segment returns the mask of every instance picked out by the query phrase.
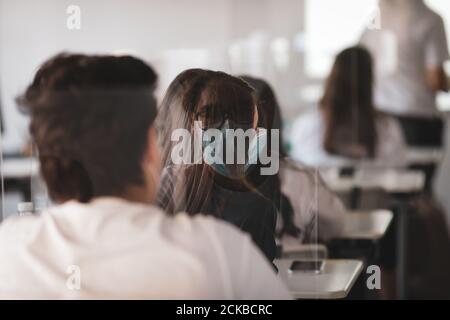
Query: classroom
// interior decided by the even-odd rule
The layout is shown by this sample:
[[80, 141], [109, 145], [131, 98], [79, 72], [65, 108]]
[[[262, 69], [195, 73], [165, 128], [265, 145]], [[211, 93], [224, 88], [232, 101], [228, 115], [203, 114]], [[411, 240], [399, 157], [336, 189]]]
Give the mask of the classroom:
[[[306, 300], [333, 301], [450, 300], [450, 29], [450, 0], [75, 0], [0, 0], [0, 300], [146, 300], [156, 308], [180, 316], [279, 315], [281, 300], [300, 304]], [[175, 304], [156, 304], [165, 299]]]

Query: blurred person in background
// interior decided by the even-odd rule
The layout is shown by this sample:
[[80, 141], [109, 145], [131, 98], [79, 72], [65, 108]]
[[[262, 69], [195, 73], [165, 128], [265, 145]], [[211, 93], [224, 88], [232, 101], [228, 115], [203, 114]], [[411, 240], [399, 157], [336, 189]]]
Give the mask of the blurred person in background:
[[363, 47], [352, 47], [342, 51], [337, 55], [329, 76], [326, 82], [324, 94], [319, 103], [319, 107], [302, 115], [294, 122], [291, 134], [292, 150], [291, 154], [292, 158], [312, 166], [350, 166], [356, 163], [387, 167], [400, 167], [405, 165], [406, 150], [402, 131], [396, 119], [376, 110], [373, 98], [373, 71], [371, 54]]
[[[283, 146], [282, 123], [281, 109], [273, 89], [265, 80], [249, 76], [240, 76], [255, 89], [258, 109], [258, 126], [270, 130], [274, 129], [280, 131], [280, 170], [277, 177], [282, 196], [287, 198], [284, 202], [280, 200], [280, 220], [278, 224], [278, 235], [282, 241], [283, 248], [287, 249], [290, 245], [294, 245], [300, 242], [312, 242], [319, 239], [325, 241], [338, 235], [342, 228], [343, 217], [346, 209], [340, 200], [326, 185], [317, 171], [289, 158]], [[293, 210], [287, 210], [290, 204]]]
[[368, 49], [374, 57], [376, 82], [375, 97], [375, 104], [377, 108], [398, 118], [404, 131], [407, 143], [412, 146], [439, 147], [443, 145], [443, 132], [444, 124], [436, 105], [436, 94], [440, 91], [445, 91], [449, 89], [447, 78], [444, 69], [444, 64], [449, 58], [448, 44], [443, 19], [426, 5], [423, 0], [380, 0], [381, 29], [365, 30], [359, 42]]
[[[443, 19], [426, 5], [423, 0], [380, 0], [381, 29], [365, 30], [359, 43], [369, 49], [374, 57], [376, 68], [376, 82], [375, 99], [377, 108], [396, 117], [401, 124], [407, 144], [412, 147], [423, 147], [442, 148], [444, 144], [445, 128], [445, 122], [436, 106], [436, 94], [441, 91], [448, 91], [449, 87], [443, 64], [449, 59], [448, 44]], [[425, 191], [431, 194], [434, 173], [436, 168], [434, 163], [418, 165], [412, 167], [422, 170], [426, 175]]]

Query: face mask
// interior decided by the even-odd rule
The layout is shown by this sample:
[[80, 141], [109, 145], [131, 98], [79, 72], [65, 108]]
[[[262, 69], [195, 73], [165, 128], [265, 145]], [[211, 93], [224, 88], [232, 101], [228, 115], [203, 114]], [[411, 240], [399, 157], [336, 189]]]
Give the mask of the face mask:
[[203, 158], [214, 170], [222, 175], [233, 178], [238, 178], [247, 175], [251, 171], [252, 165], [256, 164], [261, 153], [267, 146], [267, 130], [262, 128], [257, 128], [255, 134], [251, 135], [246, 161], [242, 164], [236, 164], [232, 166], [226, 164], [226, 159], [223, 150], [227, 143], [232, 143], [235, 151], [236, 152], [238, 148], [234, 145], [234, 134], [230, 127], [228, 119], [221, 128], [214, 131], [212, 135], [207, 132], [209, 131], [202, 131], [203, 135], [202, 145], [203, 147]]
[[252, 164], [256, 164], [261, 154], [267, 147], [267, 130], [263, 128], [256, 128], [256, 135], [251, 139], [249, 147], [248, 159], [248, 163], [246, 163], [247, 168], [251, 166]]
[[207, 129], [206, 131], [202, 130], [203, 138], [202, 142], [203, 158], [205, 162], [211, 166], [214, 170], [222, 175], [226, 176], [230, 176], [231, 174], [227, 167], [225, 163], [225, 156], [223, 152], [224, 143], [226, 140], [226, 128], [221, 128], [220, 133], [213, 136], [209, 134]]

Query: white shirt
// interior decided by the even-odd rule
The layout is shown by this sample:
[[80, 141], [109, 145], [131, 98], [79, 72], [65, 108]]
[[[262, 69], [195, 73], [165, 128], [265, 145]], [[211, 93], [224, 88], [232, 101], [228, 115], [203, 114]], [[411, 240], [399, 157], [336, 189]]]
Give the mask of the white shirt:
[[[307, 236], [313, 236], [318, 235], [318, 239], [327, 240], [339, 234], [342, 229], [345, 212], [345, 207], [339, 198], [328, 188], [318, 172], [290, 159], [281, 162], [280, 171], [279, 170], [282, 191], [290, 201], [294, 211], [294, 224], [302, 230], [311, 233]], [[289, 236], [283, 236], [282, 243], [284, 248], [297, 244], [302, 241], [305, 234], [301, 234], [299, 239]]]
[[296, 160], [310, 166], [334, 166], [338, 167], [358, 164], [360, 166], [400, 167], [406, 165], [406, 160], [407, 150], [402, 131], [397, 121], [391, 117], [379, 115], [376, 122], [376, 126], [378, 137], [378, 143], [375, 158], [370, 160], [354, 160], [347, 158], [330, 154], [323, 148], [323, 144], [325, 131], [325, 126], [322, 114], [318, 108], [307, 112], [298, 118], [293, 124], [291, 134], [291, 157]]
[[[229, 224], [202, 216], [192, 218], [183, 213], [171, 218], [155, 207], [129, 202], [115, 198], [100, 198], [87, 205], [72, 201], [50, 209], [39, 217], [33, 216], [8, 218], [0, 227], [0, 298], [77, 299], [169, 299], [288, 299], [289, 295], [284, 285], [279, 281], [272, 268], [248, 237]], [[81, 289], [76, 290], [78, 282]]]
[[430, 9], [420, 0], [410, 0], [408, 1], [381, 1], [381, 30], [375, 30], [366, 29], [361, 38], [361, 44], [367, 47], [374, 57], [376, 81], [375, 100], [376, 105], [383, 111], [399, 115], [413, 116], [430, 118], [438, 115], [438, 110], [436, 106], [436, 94], [426, 85], [426, 69], [434, 67], [440, 67], [449, 58], [448, 45], [442, 18]]

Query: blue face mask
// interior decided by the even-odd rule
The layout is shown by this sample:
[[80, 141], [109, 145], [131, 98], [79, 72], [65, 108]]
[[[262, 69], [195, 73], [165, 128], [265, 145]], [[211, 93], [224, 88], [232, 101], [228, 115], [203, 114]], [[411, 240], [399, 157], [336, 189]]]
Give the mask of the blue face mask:
[[231, 165], [225, 163], [226, 161], [223, 150], [224, 150], [224, 144], [233, 143], [233, 147], [237, 147], [234, 144], [233, 134], [230, 128], [228, 121], [226, 121], [224, 125], [220, 129], [220, 134], [213, 135], [214, 137], [210, 136], [207, 131], [203, 131], [203, 138], [202, 142], [203, 150], [203, 158], [214, 170], [224, 176], [232, 178], [239, 178], [248, 175], [253, 165], [257, 164], [260, 154], [267, 146], [267, 133], [266, 129], [260, 128], [255, 129], [255, 133], [251, 137], [245, 163], [241, 164], [235, 164]]

